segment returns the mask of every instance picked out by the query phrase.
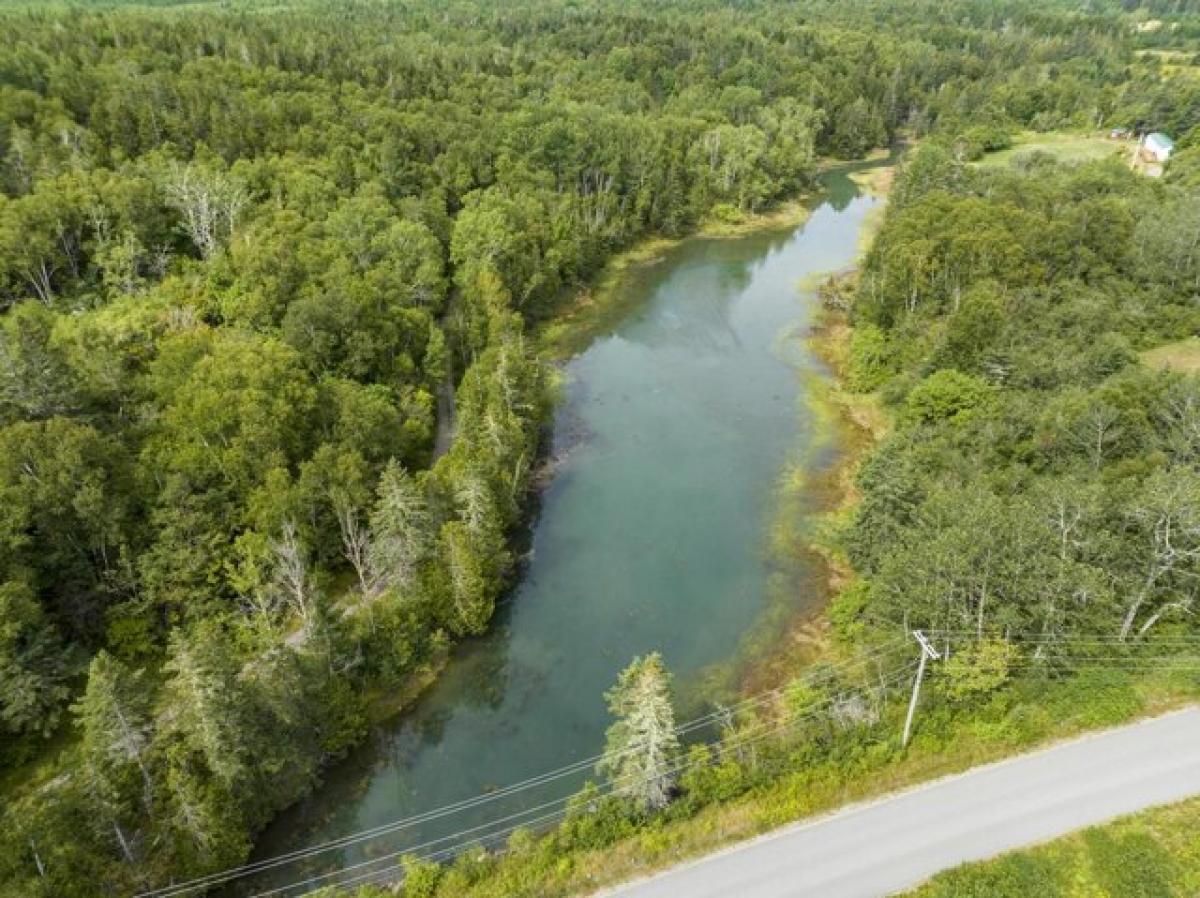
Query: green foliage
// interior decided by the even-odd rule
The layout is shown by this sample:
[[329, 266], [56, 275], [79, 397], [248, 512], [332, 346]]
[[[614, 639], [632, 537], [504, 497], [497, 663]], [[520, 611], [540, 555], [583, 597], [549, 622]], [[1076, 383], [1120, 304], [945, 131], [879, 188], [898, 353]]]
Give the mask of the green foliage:
[[982, 640], [951, 656], [940, 667], [939, 671], [943, 681], [940, 685], [944, 692], [954, 700], [974, 699], [995, 691], [1005, 683], [1010, 673], [1010, 667], [1019, 654], [1014, 646], [1001, 640]]
[[954, 140], [954, 152], [967, 160], [977, 160], [987, 153], [1006, 149], [1012, 145], [1012, 137], [1008, 130], [1000, 126], [979, 124], [966, 130]]
[[750, 777], [744, 767], [731, 757], [714, 757], [710, 746], [697, 745], [690, 748], [686, 756], [684, 772], [680, 775], [680, 786], [687, 807], [694, 810], [734, 798], [744, 793], [750, 781]]
[[102, 625], [102, 615], [118, 590], [112, 574], [125, 555], [127, 533], [137, 500], [131, 495], [130, 462], [120, 443], [87, 424], [56, 416], [46, 420], [14, 423], [0, 430], [0, 502], [5, 508], [0, 523], [0, 558], [7, 575], [37, 588], [44, 604], [70, 634], [81, 641], [94, 642]]
[[564, 850], [593, 849], [610, 845], [637, 832], [640, 819], [635, 806], [628, 800], [610, 795], [602, 796], [595, 784], [589, 782], [569, 800], [565, 820], [555, 835], [555, 839]]
[[[1195, 464], [1192, 380], [1127, 378], [1137, 348], [1195, 330], [1195, 253], [1186, 138], [1174, 186], [1151, 186], [1117, 165], [976, 173], [962, 158], [1000, 146], [1019, 128], [1134, 122], [1194, 134], [1197, 86], [1132, 59], [1133, 32], [1115, 8], [1079, 13], [1072, 3], [832, 4], [816, 0], [751, 9], [721, 5], [418, 2], [330, 8], [306, 1], [253, 10], [209, 4], [0, 10], [8, 38], [0, 53], [0, 738], [6, 766], [37, 751], [74, 695], [84, 763], [7, 827], [3, 891], [13, 894], [131, 893], [245, 859], [253, 832], [312, 786], [320, 766], [362, 735], [364, 691], [398, 689], [454, 636], [484, 631], [514, 564], [509, 540], [520, 520], [548, 408], [547, 374], [524, 336], [617, 250], [643, 234], [680, 234], [706, 218], [738, 219], [813, 185], [816, 155], [858, 156], [906, 133], [934, 138], [908, 161], [855, 302], [854, 385], [906, 403], [909, 417], [863, 472], [864, 500], [846, 544], [868, 579], [838, 619], [859, 627], [868, 613], [976, 626], [1124, 628], [1126, 635], [1188, 625], [1190, 558], [1171, 560], [1154, 541], [1157, 522], [1194, 530], [1195, 484], [1178, 469]], [[572, 823], [580, 840], [614, 838], [639, 814], [638, 800], [610, 799]], [[746, 781], [719, 759], [681, 787], [698, 801], [734, 794]], [[31, 842], [52, 861], [46, 883], [31, 870]], [[438, 420], [434, 397], [454, 394], [455, 421]], [[966, 501], [974, 507], [960, 538], [946, 532]], [[676, 785], [654, 775], [650, 805]]]
[[849, 351], [849, 368], [847, 379], [849, 388], [859, 392], [869, 392], [880, 386], [892, 371], [892, 359], [885, 333], [879, 328], [869, 323], [854, 329], [851, 335]]
[[929, 376], [908, 393], [904, 411], [907, 419], [917, 424], [928, 424], [946, 422], [961, 422], [973, 412], [986, 405], [993, 392], [989, 384], [981, 379], [955, 370], [940, 370]]
[[55, 728], [68, 693], [65, 681], [66, 666], [62, 657], [62, 648], [58, 635], [45, 618], [30, 589], [19, 581], [0, 584], [0, 747], [8, 754], [8, 740], [28, 735], [48, 736]]
[[[1196, 491], [1193, 451], [1183, 436], [1200, 384], [1192, 377], [1142, 370], [1133, 349], [1200, 325], [1194, 305], [1180, 291], [1180, 274], [1188, 270], [1177, 240], [1154, 230], [1165, 215], [1187, 224], [1177, 197], [1107, 162], [1017, 170], [956, 168], [937, 147], [919, 150], [905, 165], [897, 191], [903, 202], [891, 208], [867, 261], [852, 311], [871, 358], [888, 359], [894, 372], [881, 383], [880, 395], [898, 407], [898, 427], [874, 450], [858, 477], [863, 497], [845, 538], [850, 557], [866, 578], [855, 602], [839, 606], [837, 623], [848, 632], [869, 619], [1006, 635], [1097, 632], [1132, 640], [1169, 627], [1191, 627], [1193, 600], [1180, 579], [1194, 577], [1200, 492]], [[980, 659], [953, 660], [949, 666], [964, 690], [983, 670], [956, 669]], [[1170, 530], [1171, 551], [1161, 544]]]
[[437, 864], [421, 860], [415, 857], [406, 855], [402, 859], [404, 872], [403, 881], [403, 895], [407, 898], [433, 898], [436, 894], [439, 881], [442, 876], [442, 868]]

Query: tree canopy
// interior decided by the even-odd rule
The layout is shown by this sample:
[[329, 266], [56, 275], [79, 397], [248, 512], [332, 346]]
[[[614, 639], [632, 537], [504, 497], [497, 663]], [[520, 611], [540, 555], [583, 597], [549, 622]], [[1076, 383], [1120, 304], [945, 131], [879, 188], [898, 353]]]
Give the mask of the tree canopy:
[[[1137, 368], [1136, 349], [1195, 329], [1198, 79], [1167, 74], [1152, 52], [1192, 46], [1200, 26], [1176, 4], [1010, 0], [583, 2], [273, 2], [32, 5], [6, 0], [0, 54], [0, 767], [10, 769], [57, 745], [71, 774], [6, 796], [0, 816], [0, 896], [125, 894], [242, 862], [258, 829], [315, 785], [321, 767], [363, 736], [367, 692], [397, 689], [454, 638], [483, 632], [514, 569], [513, 535], [523, 516], [549, 405], [549, 376], [531, 334], [617, 250], [648, 234], [682, 235], [709, 216], [750, 215], [814, 186], [818, 158], [857, 157], [905, 136], [926, 145], [908, 161], [855, 302], [854, 382], [882, 389], [903, 423], [862, 472], [864, 501], [846, 541], [870, 585], [873, 614], [992, 628], [1093, 627], [1125, 636], [1180, 622], [1191, 609], [1200, 489], [1196, 483], [1194, 380]], [[973, 171], [969, 159], [1007, 144], [1018, 129], [1163, 128], [1180, 142], [1167, 184], [1147, 184], [1115, 164], [1066, 169], [1029, 158], [1021, 170]], [[1179, 26], [1146, 33], [1133, 26], [1149, 10]], [[436, 410], [454, 396], [454, 426]]]

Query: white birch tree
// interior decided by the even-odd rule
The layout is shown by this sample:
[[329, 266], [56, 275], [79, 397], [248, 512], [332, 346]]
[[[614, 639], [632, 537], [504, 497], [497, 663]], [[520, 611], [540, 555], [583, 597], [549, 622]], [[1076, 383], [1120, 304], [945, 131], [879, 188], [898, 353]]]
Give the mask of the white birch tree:
[[1136, 630], [1138, 635], [1144, 635], [1167, 614], [1191, 613], [1200, 583], [1200, 475], [1177, 468], [1152, 476], [1128, 515], [1135, 538], [1134, 572], [1126, 596], [1126, 605], [1119, 632], [1120, 639], [1127, 640]]
[[250, 198], [242, 186], [225, 173], [205, 169], [195, 165], [175, 166], [165, 185], [167, 203], [181, 215], [181, 229], [197, 248], [204, 259], [209, 259], [223, 246], [232, 233]]
[[300, 542], [293, 522], [285, 521], [279, 538], [271, 543], [275, 561], [271, 590], [278, 605], [291, 611], [300, 622], [302, 638], [307, 639], [314, 618], [316, 597], [310, 574], [307, 553]]

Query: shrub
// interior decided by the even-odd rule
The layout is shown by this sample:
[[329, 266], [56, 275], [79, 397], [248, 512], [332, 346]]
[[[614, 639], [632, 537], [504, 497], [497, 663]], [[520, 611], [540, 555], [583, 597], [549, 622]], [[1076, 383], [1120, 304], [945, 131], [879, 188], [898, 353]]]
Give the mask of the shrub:
[[904, 413], [908, 420], [919, 423], [931, 423], [947, 420], [964, 420], [972, 412], [986, 405], [994, 395], [994, 388], [980, 378], [951, 369], [945, 369], [933, 373], [913, 389], [907, 397]]
[[883, 331], [875, 325], [864, 324], [855, 328], [851, 337], [849, 353], [848, 387], [855, 392], [868, 392], [878, 388], [894, 370], [889, 362], [890, 357], [887, 339]]

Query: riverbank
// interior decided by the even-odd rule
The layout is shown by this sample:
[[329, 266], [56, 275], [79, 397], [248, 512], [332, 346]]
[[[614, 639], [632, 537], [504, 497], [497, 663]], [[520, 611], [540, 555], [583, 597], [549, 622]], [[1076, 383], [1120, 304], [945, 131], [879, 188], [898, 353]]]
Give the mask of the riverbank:
[[[666, 252], [687, 240], [699, 238], [738, 238], [761, 232], [799, 228], [807, 221], [824, 190], [818, 187], [797, 195], [761, 212], [728, 211], [710, 216], [688, 233], [673, 237], [657, 235], [642, 238], [626, 249], [614, 254], [588, 283], [574, 292], [552, 318], [543, 323], [538, 333], [538, 346], [549, 359], [562, 361], [578, 352], [599, 334], [619, 321], [630, 309], [621, 286], [630, 275], [660, 263]], [[817, 178], [841, 169], [847, 170], [848, 176], [864, 193], [885, 199], [894, 178], [895, 166], [883, 164], [898, 155], [898, 149], [876, 149], [860, 160], [821, 159], [815, 173]], [[859, 239], [860, 250], [865, 252], [882, 219], [882, 205], [870, 218]]]
[[[875, 394], [855, 394], [845, 389], [845, 374], [851, 330], [844, 314], [822, 307], [805, 339], [812, 352], [827, 365], [832, 377], [805, 375], [800, 402], [819, 428], [821, 446], [809, 448], [809, 457], [824, 449], [832, 458], [823, 465], [792, 463], [780, 478], [777, 510], [772, 528], [770, 550], [780, 565], [789, 563], [819, 575], [788, 585], [791, 589], [808, 589], [821, 597], [810, 605], [821, 608], [818, 613], [787, 614], [785, 610], [767, 618], [761, 628], [775, 633], [773, 640], [761, 642], [745, 654], [755, 659], [741, 675], [741, 693], [752, 694], [780, 686], [820, 660], [829, 660], [835, 652], [830, 643], [830, 613], [839, 598], [854, 581], [854, 572], [838, 545], [838, 534], [859, 500], [856, 477], [867, 454], [890, 427], [888, 416]], [[776, 602], [785, 609], [790, 603]]]
[[[799, 402], [817, 424], [817, 440], [804, 451], [805, 458], [791, 464], [780, 478], [777, 509], [771, 535], [771, 552], [780, 564], [790, 560], [799, 567], [820, 572], [820, 576], [787, 585], [792, 589], [811, 589], [820, 595], [818, 615], [777, 612], [766, 619], [761, 629], [776, 630], [773, 642], [759, 641], [747, 655], [755, 659], [742, 675], [742, 693], [751, 695], [787, 682], [814, 663], [831, 658], [830, 613], [837, 598], [852, 584], [855, 574], [838, 546], [837, 534], [859, 500], [855, 479], [868, 452], [890, 429], [890, 420], [877, 395], [851, 392], [847, 387], [851, 327], [846, 312], [821, 303], [799, 337], [827, 369], [826, 375], [803, 374]], [[862, 192], [886, 201], [894, 180], [896, 165], [880, 165], [851, 172], [849, 176]], [[857, 241], [860, 257], [868, 251], [882, 221], [885, 202], [869, 211]], [[813, 283], [797, 285], [799, 290], [823, 296], [827, 283], [853, 281], [854, 269], [827, 273]], [[813, 463], [822, 451], [832, 456], [825, 464]], [[776, 601], [773, 605], [786, 609], [789, 603]], [[888, 158], [877, 154], [876, 161]]]
[[699, 238], [737, 238], [765, 231], [792, 229], [802, 226], [811, 214], [813, 195], [805, 193], [760, 213], [740, 213], [736, 220], [728, 217], [707, 219], [691, 232], [677, 237], [651, 236], [640, 239], [628, 248], [613, 255], [589, 282], [574, 292], [552, 318], [543, 323], [537, 334], [538, 348], [552, 361], [561, 362], [578, 353], [600, 334], [613, 327], [627, 315], [632, 305], [629, 291], [622, 289], [627, 279], [659, 264], [668, 252], [686, 241]]

